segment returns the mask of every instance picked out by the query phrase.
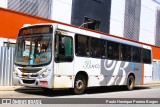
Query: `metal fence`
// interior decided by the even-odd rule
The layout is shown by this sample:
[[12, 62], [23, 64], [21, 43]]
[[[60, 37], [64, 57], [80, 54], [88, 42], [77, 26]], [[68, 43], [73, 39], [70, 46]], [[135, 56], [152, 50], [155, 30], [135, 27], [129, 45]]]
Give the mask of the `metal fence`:
[[14, 54], [15, 48], [9, 47], [11, 48], [4, 47], [0, 47], [0, 86], [10, 86], [14, 85], [12, 83], [12, 75], [13, 77], [12, 73], [13, 75], [12, 71], [13, 73], [13, 68]]

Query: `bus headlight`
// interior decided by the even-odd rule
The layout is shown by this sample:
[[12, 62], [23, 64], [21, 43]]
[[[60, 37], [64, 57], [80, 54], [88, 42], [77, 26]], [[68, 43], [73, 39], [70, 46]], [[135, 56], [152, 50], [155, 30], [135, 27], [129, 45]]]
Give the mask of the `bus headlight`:
[[15, 77], [18, 77], [18, 74], [15, 70], [13, 73]]
[[19, 77], [19, 73], [18, 73], [16, 65], [15, 67], [14, 65], [13, 76], [18, 77]]
[[43, 72], [42, 73], [39, 77], [41, 78], [45, 78], [49, 75], [50, 71], [46, 70]]

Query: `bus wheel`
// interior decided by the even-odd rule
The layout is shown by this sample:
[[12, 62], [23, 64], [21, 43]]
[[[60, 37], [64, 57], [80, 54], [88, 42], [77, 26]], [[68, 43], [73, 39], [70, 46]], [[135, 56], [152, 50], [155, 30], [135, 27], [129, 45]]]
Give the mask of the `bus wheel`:
[[73, 87], [73, 92], [78, 95], [79, 94], [85, 93], [84, 92], [86, 88], [86, 81], [83, 75], [77, 75], [75, 79], [74, 88]]
[[135, 80], [133, 76], [131, 75], [130, 75], [127, 80], [127, 88], [129, 91], [133, 90], [135, 82]]

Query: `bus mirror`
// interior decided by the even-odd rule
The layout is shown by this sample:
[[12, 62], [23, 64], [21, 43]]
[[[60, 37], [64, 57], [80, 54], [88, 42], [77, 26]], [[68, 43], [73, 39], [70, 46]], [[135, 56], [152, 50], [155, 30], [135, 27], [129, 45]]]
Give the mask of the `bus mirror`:
[[61, 35], [61, 33], [62, 32], [58, 31], [57, 30], [56, 35]]

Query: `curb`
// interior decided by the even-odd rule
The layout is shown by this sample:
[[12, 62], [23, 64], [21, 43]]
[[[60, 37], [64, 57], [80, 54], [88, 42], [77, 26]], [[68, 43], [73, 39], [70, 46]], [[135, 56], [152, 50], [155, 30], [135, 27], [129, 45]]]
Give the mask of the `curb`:
[[27, 87], [23, 86], [0, 86], [0, 91], [14, 91], [18, 89], [20, 90], [27, 89], [34, 89], [32, 88]]

